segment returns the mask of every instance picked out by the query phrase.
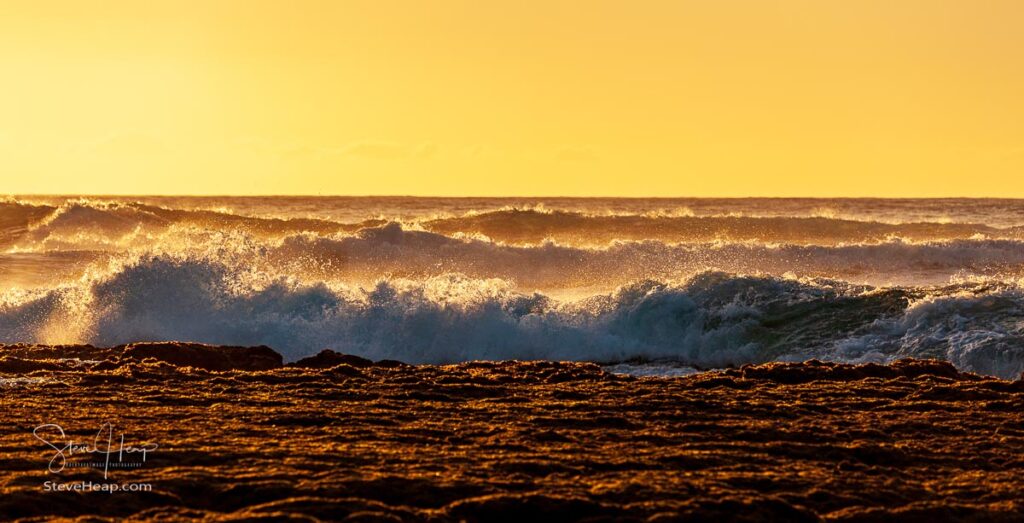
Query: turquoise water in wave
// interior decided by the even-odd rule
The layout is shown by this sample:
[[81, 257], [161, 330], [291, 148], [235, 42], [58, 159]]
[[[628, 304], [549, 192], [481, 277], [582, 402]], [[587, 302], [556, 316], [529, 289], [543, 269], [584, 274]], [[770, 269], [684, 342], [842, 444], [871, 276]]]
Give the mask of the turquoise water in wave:
[[1017, 200], [414, 198], [309, 198], [305, 197], [197, 198], [10, 197], [0, 202], [0, 342], [90, 343], [102, 345], [168, 339], [227, 344], [268, 344], [293, 359], [328, 348], [375, 358], [393, 358], [411, 362], [450, 362], [477, 359], [565, 359], [598, 361], [640, 373], [654, 369], [667, 373], [775, 360], [887, 361], [906, 356], [944, 358], [966, 370], [1015, 378], [1024, 368], [1024, 295], [1020, 287], [1024, 256], [1024, 202]]

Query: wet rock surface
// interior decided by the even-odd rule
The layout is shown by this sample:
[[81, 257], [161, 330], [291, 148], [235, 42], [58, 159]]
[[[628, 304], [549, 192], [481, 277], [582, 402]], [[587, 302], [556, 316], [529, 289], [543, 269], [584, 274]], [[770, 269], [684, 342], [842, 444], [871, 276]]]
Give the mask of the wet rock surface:
[[[5, 519], [158, 520], [389, 521], [1021, 521], [1024, 514], [1024, 384], [962, 373], [944, 362], [908, 360], [888, 365], [855, 366], [813, 362], [752, 366], [679, 378], [635, 378], [610, 374], [593, 364], [545, 362], [479, 362], [442, 366], [414, 366], [325, 353], [286, 366], [268, 348], [222, 348], [193, 344], [162, 343], [113, 347], [15, 345], [0, 347], [0, 515]], [[57, 475], [46, 470], [56, 452], [31, 434], [42, 424], [60, 424], [67, 439], [93, 444], [103, 423], [112, 423], [115, 441], [124, 432], [126, 445], [158, 444], [141, 467], [122, 469], [66, 468]], [[54, 492], [43, 489], [44, 482], [151, 483], [150, 492]], [[67, 455], [70, 463], [88, 454]]]

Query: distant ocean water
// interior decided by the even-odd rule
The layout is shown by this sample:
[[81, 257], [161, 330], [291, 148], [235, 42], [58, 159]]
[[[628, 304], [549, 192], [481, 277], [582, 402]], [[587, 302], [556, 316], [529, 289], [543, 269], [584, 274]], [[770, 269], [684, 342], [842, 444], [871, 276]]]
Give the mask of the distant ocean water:
[[372, 358], [435, 363], [483, 359], [560, 359], [597, 361], [640, 374], [668, 373], [776, 360], [797, 361], [812, 358], [850, 362], [884, 362], [903, 357], [942, 357], [964, 370], [1012, 378], [1024, 371], [1024, 200], [416, 198], [396, 197], [10, 197], [0, 200], [0, 342], [117, 344], [145, 340], [176, 340], [239, 345], [267, 344], [294, 360], [328, 348]]

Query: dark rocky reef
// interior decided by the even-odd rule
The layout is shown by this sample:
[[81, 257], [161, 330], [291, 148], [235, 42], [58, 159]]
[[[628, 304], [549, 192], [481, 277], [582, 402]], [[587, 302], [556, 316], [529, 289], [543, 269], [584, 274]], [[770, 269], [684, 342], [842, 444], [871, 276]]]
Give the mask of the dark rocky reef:
[[11, 373], [25, 373], [34, 370], [107, 370], [120, 367], [130, 363], [163, 362], [179, 367], [191, 367], [213, 371], [227, 371], [231, 370], [254, 371], [275, 369], [283, 366], [283, 356], [267, 346], [248, 347], [218, 346], [195, 343], [173, 342], [150, 342], [124, 345], [107, 348], [101, 348], [88, 345], [57, 345], [53, 346], [29, 344], [0, 345], [0, 372]]
[[[216, 347], [182, 343], [151, 343], [117, 347], [0, 345], [0, 515], [5, 519], [153, 520], [312, 521], [873, 521], [1024, 521], [1024, 383], [961, 373], [946, 362], [907, 360], [887, 365], [846, 365], [818, 362], [765, 364], [678, 378], [638, 378], [609, 374], [595, 364], [563, 362], [475, 362], [437, 367], [373, 361], [328, 351], [287, 365], [269, 348]], [[32, 436], [34, 426], [58, 422], [75, 440], [92, 442], [102, 423], [109, 422], [131, 442], [159, 443], [142, 467], [112, 470], [106, 481], [101, 470], [80, 467], [53, 474], [45, 469], [54, 452]], [[151, 492], [77, 493], [44, 491], [43, 482], [151, 483]]]

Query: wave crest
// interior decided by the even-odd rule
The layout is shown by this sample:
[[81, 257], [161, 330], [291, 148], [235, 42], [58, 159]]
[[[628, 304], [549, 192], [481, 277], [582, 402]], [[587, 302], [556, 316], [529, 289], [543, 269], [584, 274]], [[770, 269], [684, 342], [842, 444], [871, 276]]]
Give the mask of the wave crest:
[[271, 276], [203, 258], [161, 255], [141, 258], [108, 275], [58, 289], [8, 299], [0, 308], [0, 341], [72, 342], [111, 345], [147, 340], [183, 340], [226, 345], [270, 345], [292, 360], [329, 348], [370, 358], [439, 363], [484, 359], [538, 359], [602, 361], [669, 360], [704, 368], [814, 357], [844, 361], [883, 361], [902, 356], [940, 356], [963, 369], [1010, 377], [1020, 374], [1024, 360], [1023, 327], [1013, 319], [1022, 313], [1024, 295], [1017, 286], [992, 287], [981, 283], [930, 289], [882, 289], [829, 280], [801, 280], [708, 272], [680, 282], [641, 280], [576, 301], [562, 301], [541, 293], [520, 293], [508, 281], [450, 274], [419, 280], [381, 280], [365, 288]]
[[[690, 211], [595, 214], [584, 212], [533, 207], [510, 207], [437, 217], [426, 215], [399, 221], [409, 227], [451, 237], [458, 236], [488, 238], [495, 242], [514, 245], [537, 245], [546, 241], [575, 246], [606, 246], [617, 241], [658, 241], [664, 243], [750, 242], [825, 246], [887, 242], [895, 238], [916, 242], [968, 239], [1024, 240], [1024, 228], [948, 222], [891, 223], [843, 218], [824, 211], [805, 216], [697, 215]], [[266, 239], [279, 239], [289, 235], [309, 233], [325, 236], [354, 233], [362, 228], [383, 226], [389, 220], [374, 216], [346, 223], [323, 218], [275, 218], [234, 214], [225, 209], [179, 209], [138, 202], [70, 199], [55, 205], [35, 205], [13, 200], [0, 201], [0, 248], [38, 251], [103, 249], [112, 251], [136, 246], [140, 237], [144, 246], [152, 242], [149, 236], [163, 234], [174, 227], [226, 231], [241, 231]]]
[[484, 235], [497, 241], [518, 244], [538, 243], [548, 239], [575, 245], [605, 244], [617, 240], [657, 240], [665, 242], [704, 242], [713, 241], [812, 244], [868, 243], [897, 238], [919, 241], [978, 238], [1020, 239], [1023, 235], [1020, 227], [999, 228], [980, 224], [951, 223], [888, 223], [837, 218], [833, 216], [780, 217], [776, 216], [696, 216], [689, 214], [594, 215], [580, 212], [525, 209], [503, 209], [494, 211], [424, 221], [422, 225], [427, 230], [448, 235], [459, 233]]

